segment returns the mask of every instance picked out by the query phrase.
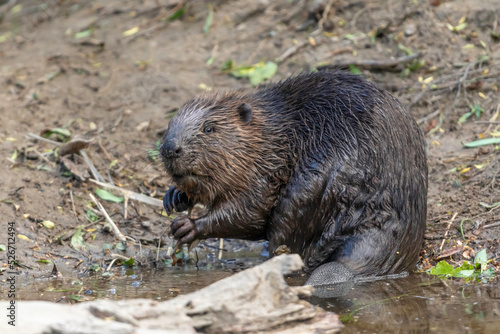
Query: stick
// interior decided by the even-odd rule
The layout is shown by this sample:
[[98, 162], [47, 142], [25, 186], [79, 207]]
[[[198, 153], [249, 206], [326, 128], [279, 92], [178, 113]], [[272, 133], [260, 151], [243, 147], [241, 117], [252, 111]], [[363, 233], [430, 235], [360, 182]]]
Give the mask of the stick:
[[105, 155], [108, 160], [111, 161], [113, 160], [109, 153], [107, 151], [102, 144], [102, 142], [100, 139], [98, 142], [99, 149], [100, 148]]
[[128, 195], [130, 199], [131, 199], [145, 203], [151, 205], [161, 207], [163, 207], [163, 203], [162, 201], [143, 194], [141, 194], [125, 189], [106, 183], [100, 182], [93, 179], [90, 179], [90, 181], [104, 187], [119, 191], [124, 195]]
[[219, 240], [219, 250], [218, 259], [220, 260], [222, 259], [223, 245], [224, 240], [225, 239], [221, 238]]
[[106, 271], [109, 272], [113, 265], [118, 259], [116, 258], [114, 259], [113, 259], [107, 268]]
[[500, 221], [497, 222], [483, 226], [483, 229], [490, 228], [498, 226], [500, 226]]
[[440, 254], [441, 253], [443, 246], [451, 225], [455, 219], [458, 213], [459, 212], [455, 212], [450, 221], [447, 227], [447, 229], [445, 233], [444, 237], [439, 250], [440, 250]]
[[109, 216], [104, 208], [99, 201], [97, 201], [95, 197], [91, 194], [89, 192], [89, 195], [94, 202], [105, 217], [108, 222], [111, 226], [113, 230], [115, 235], [120, 241], [125, 242], [126, 242], [126, 238], [121, 232], [113, 221]]
[[417, 124], [421, 125], [422, 124], [440, 114], [440, 110], [439, 109], [435, 111], [422, 118], [418, 120], [417, 119]]
[[327, 18], [333, 4], [333, 0], [330, 0], [325, 7], [322, 17], [318, 23], [318, 26], [321, 31], [323, 31], [323, 26], [324, 22]]
[[101, 182], [105, 182], [104, 178], [103, 178], [97, 170], [88, 156], [85, 151], [86, 150], [80, 150], [80, 153], [84, 159], [84, 160], [88, 166], [94, 178], [100, 181]]
[[276, 62], [279, 63], [280, 63], [287, 59], [296, 53], [302, 48], [306, 46], [309, 43], [304, 41], [286, 50], [280, 57], [276, 58]]
[[78, 221], [78, 218], [75, 207], [73, 195], [72, 190], [70, 190], [70, 197], [72, 208], [74, 214]]
[[57, 146], [61, 145], [61, 143], [48, 139], [32, 133], [28, 133], [28, 135], [27, 136], [38, 140], [41, 141]]
[[333, 63], [331, 66], [341, 66], [339, 67], [353, 65], [364, 68], [373, 70], [374, 69], [387, 69], [398, 65], [403, 64], [415, 59], [422, 57], [422, 53], [418, 52], [411, 55], [400, 57], [394, 59], [380, 60], [355, 60], [357, 59], [349, 60], [339, 60]]
[[41, 153], [37, 150], [33, 148], [33, 152], [36, 154], [43, 160], [48, 164], [54, 168], [55, 168], [56, 164], [53, 162], [52, 162], [49, 160]]

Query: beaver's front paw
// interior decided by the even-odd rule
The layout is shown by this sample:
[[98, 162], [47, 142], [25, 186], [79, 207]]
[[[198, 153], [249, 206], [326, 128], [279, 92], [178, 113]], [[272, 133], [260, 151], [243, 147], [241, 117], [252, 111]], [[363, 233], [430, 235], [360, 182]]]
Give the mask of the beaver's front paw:
[[174, 219], [171, 226], [171, 231], [175, 239], [179, 240], [181, 244], [190, 243], [196, 239], [198, 234], [198, 231], [195, 224], [193, 220], [187, 217], [179, 217]]
[[187, 194], [179, 190], [175, 186], [171, 186], [165, 195], [163, 201], [163, 205], [168, 215], [170, 215], [173, 211], [180, 212], [187, 210], [193, 206], [192, 202], [188, 198]]

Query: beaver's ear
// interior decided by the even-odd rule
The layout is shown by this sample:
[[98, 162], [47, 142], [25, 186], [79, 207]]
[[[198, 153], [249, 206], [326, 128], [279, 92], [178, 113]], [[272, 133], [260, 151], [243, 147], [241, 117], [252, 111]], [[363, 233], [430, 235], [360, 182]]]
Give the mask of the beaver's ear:
[[246, 103], [243, 103], [239, 105], [237, 109], [239, 115], [244, 124], [248, 124], [251, 122], [252, 118], [252, 109], [250, 105]]

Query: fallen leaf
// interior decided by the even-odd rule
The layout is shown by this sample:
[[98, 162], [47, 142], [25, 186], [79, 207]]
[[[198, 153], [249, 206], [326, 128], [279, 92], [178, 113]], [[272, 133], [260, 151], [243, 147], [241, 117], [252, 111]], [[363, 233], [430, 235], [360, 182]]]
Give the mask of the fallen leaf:
[[123, 32], [123, 36], [127, 37], [128, 36], [134, 35], [135, 34], [139, 31], [139, 27], [135, 26], [137, 27], [134, 27], [130, 29]]
[[495, 144], [500, 144], [500, 138], [485, 138], [487, 139], [482, 139], [470, 142], [463, 144], [464, 147], [469, 148], [475, 148], [481, 146]]
[[85, 245], [83, 240], [82, 231], [82, 227], [80, 226], [71, 238], [71, 244], [74, 249], [78, 251], [86, 250], [85, 249]]
[[451, 256], [452, 255], [459, 253], [462, 249], [462, 247], [458, 246], [456, 246], [441, 253], [436, 259], [440, 259]]
[[50, 229], [54, 228], [55, 224], [51, 221], [50, 220], [46, 220], [41, 223], [47, 228]]
[[31, 241], [32, 240], [27, 237], [27, 236], [20, 234], [18, 234], [17, 237], [19, 239], [27, 241]]

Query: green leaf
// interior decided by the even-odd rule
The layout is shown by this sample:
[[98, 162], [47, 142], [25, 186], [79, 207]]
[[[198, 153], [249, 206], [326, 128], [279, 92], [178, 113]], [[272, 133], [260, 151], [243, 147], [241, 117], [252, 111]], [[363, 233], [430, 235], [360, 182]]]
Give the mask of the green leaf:
[[94, 272], [97, 272], [101, 270], [101, 266], [99, 264], [95, 263], [88, 269]]
[[134, 258], [130, 258], [130, 259], [122, 263], [127, 267], [133, 267], [134, 263]]
[[98, 216], [92, 211], [88, 209], [86, 211], [86, 216], [91, 222], [95, 222], [99, 220], [99, 216]]
[[252, 66], [238, 66], [238, 67], [232, 70], [231, 75], [238, 78], [242, 78], [249, 77], [251, 72], [252, 72], [256, 69]]
[[202, 30], [206, 35], [210, 30], [210, 28], [212, 24], [213, 19], [213, 15], [214, 11], [213, 10], [213, 6], [210, 4], [208, 4], [208, 15], [207, 17], [204, 25]]
[[149, 149], [148, 152], [148, 159], [153, 162], [156, 162], [160, 154], [159, 150], [157, 149]]
[[70, 295], [70, 298], [71, 300], [80, 301], [82, 300], [82, 297], [77, 295]]
[[17, 160], [18, 154], [18, 152], [16, 148], [10, 158], [13, 162], [14, 161]]
[[113, 244], [105, 243], [103, 243], [102, 246], [103, 251], [105, 251], [106, 249], [113, 250], [111, 249], [115, 246]]
[[481, 273], [483, 276], [487, 277], [491, 277], [495, 276], [495, 272], [493, 268], [492, 269], [491, 267], [487, 269]]
[[455, 270], [457, 273], [464, 270], [472, 270], [474, 269], [474, 265], [473, 265], [467, 261], [465, 261], [462, 265], [456, 268]]
[[85, 246], [82, 235], [82, 227], [80, 226], [71, 238], [71, 244], [74, 249], [78, 251], [80, 251], [85, 250]]
[[473, 114], [473, 112], [468, 112], [466, 113], [459, 118], [458, 123], [459, 124], [461, 124], [467, 121], [467, 119], [469, 119]]
[[86, 30], [81, 32], [75, 33], [74, 37], [76, 38], [74, 39], [78, 39], [88, 37], [91, 35], [92, 31], [92, 29], [88, 29]]
[[480, 202], [479, 205], [488, 209], [492, 209], [497, 207], [500, 206], [500, 202], [497, 202], [490, 205], [490, 204], [482, 202]]
[[355, 65], [351, 64], [349, 64], [349, 69], [351, 73], [357, 75], [362, 74], [361, 70]]
[[500, 144], [500, 138], [485, 138], [487, 139], [482, 139], [478, 140], [463, 144], [464, 147], [469, 148], [475, 148], [481, 146], [495, 144]]
[[476, 118], [480, 118], [481, 115], [484, 111], [484, 109], [480, 106], [476, 104], [474, 104], [471, 108], [471, 112], [474, 112], [476, 116]]
[[397, 46], [398, 50], [405, 52], [408, 55], [412, 55], [413, 53], [413, 51], [404, 45], [402, 44], [398, 44]]
[[6, 245], [0, 244], [0, 251], [5, 251], [7, 249]]
[[63, 140], [66, 140], [70, 138], [71, 137], [71, 133], [69, 130], [60, 128], [55, 128], [53, 129], [49, 129], [44, 131], [42, 134], [43, 137], [47, 138], [54, 134], [56, 135]]
[[39, 263], [43, 263], [46, 264], [51, 263], [51, 261], [43, 259], [38, 260], [35, 262]]
[[97, 196], [104, 200], [117, 203], [120, 203], [124, 201], [124, 197], [119, 197], [105, 190], [98, 188], [96, 188], [95, 192]]
[[474, 263], [476, 266], [480, 265], [480, 271], [482, 272], [486, 270], [488, 260], [487, 257], [486, 249], [484, 249], [477, 253], [474, 259]]
[[206, 63], [206, 66], [211, 66], [215, 60], [215, 55], [213, 55], [206, 61], [205, 65]]
[[126, 245], [122, 242], [118, 242], [115, 247], [116, 247], [116, 249], [123, 251], [126, 249]]
[[185, 11], [188, 7], [188, 5], [185, 5], [174, 13], [168, 18], [168, 21], [173, 21], [182, 17]]
[[464, 278], [471, 277], [473, 276], [475, 271], [473, 270], [462, 270], [457, 273], [456, 273], [455, 277], [460, 277]]
[[453, 275], [455, 269], [449, 264], [445, 261], [444, 260], [437, 263], [436, 266], [428, 270], [427, 272], [433, 275], [444, 275], [449, 276]]
[[278, 67], [278, 65], [274, 62], [269, 61], [264, 65], [255, 67], [253, 71], [249, 74], [251, 85], [256, 86], [262, 82], [273, 77], [277, 71]]
[[224, 63], [221, 68], [222, 71], [229, 71], [233, 69], [234, 68], [234, 64], [232, 60], [228, 60], [225, 62]]

